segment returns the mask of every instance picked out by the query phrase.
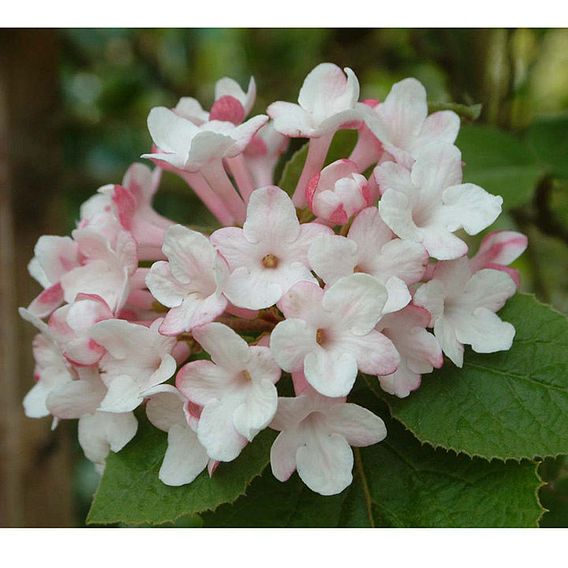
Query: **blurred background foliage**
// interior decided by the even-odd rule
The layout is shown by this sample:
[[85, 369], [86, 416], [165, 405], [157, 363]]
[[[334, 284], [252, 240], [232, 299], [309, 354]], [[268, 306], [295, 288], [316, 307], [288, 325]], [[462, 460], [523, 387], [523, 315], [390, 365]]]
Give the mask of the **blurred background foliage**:
[[[64, 167], [59, 196], [65, 212], [61, 235], [73, 228], [81, 203], [103, 184], [119, 182], [127, 166], [150, 147], [145, 119], [151, 107], [158, 105], [173, 106], [181, 96], [195, 96], [207, 109], [212, 101], [215, 81], [222, 76], [231, 76], [245, 86], [251, 74], [257, 79], [258, 95], [255, 112], [262, 112], [274, 100], [295, 100], [304, 77], [318, 62], [329, 61], [353, 68], [360, 80], [362, 98], [384, 98], [394, 82], [410, 75], [423, 82], [433, 103], [483, 104], [481, 115], [473, 126], [466, 125], [458, 143], [464, 153], [466, 180], [477, 181], [491, 192], [504, 194], [507, 207], [498, 227], [521, 230], [529, 235], [530, 248], [517, 265], [523, 275], [523, 287], [568, 314], [568, 33], [566, 29], [290, 29], [126, 29], [60, 30], [61, 49], [60, 78], [62, 100], [62, 138], [64, 146]], [[552, 511], [542, 519], [545, 526], [568, 526], [568, 465], [565, 457], [542, 464], [542, 474], [546, 483], [541, 492], [542, 503]], [[204, 224], [211, 222], [206, 211], [175, 176], [165, 173], [156, 208], [181, 223]], [[84, 519], [97, 478], [90, 465], [79, 460], [76, 475], [77, 521]]]

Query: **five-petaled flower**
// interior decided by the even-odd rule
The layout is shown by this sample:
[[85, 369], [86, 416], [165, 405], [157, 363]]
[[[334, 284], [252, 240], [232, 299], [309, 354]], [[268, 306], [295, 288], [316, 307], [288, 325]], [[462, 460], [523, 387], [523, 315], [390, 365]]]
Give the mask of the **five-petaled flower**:
[[358, 405], [346, 402], [344, 398], [329, 398], [319, 395], [310, 388], [293, 398], [279, 398], [278, 411], [270, 427], [280, 432], [271, 449], [270, 457], [272, 472], [279, 481], [287, 481], [296, 469], [300, 477], [310, 489], [323, 495], [331, 495], [338, 494], [351, 484], [354, 459], [351, 446], [360, 447], [368, 446], [379, 442], [385, 438], [387, 433], [384, 422], [370, 411]]
[[211, 356], [211, 361], [202, 360], [190, 362], [181, 369], [177, 376], [176, 384], [181, 392], [191, 401], [203, 408], [198, 422], [197, 433], [199, 440], [206, 450], [210, 458], [221, 461], [231, 461], [237, 457], [248, 442], [252, 441], [258, 432], [267, 427], [276, 412], [278, 395], [275, 384], [279, 379], [281, 371], [274, 361], [268, 348], [263, 346], [250, 346], [232, 330], [223, 324], [215, 322], [196, 328], [193, 333], [194, 337]]
[[325, 396], [336, 397], [347, 396], [354, 384], [359, 369], [363, 373], [382, 375], [393, 373], [398, 366], [399, 356], [390, 340], [374, 329], [380, 318], [387, 298], [386, 288], [368, 274], [353, 274], [339, 279], [324, 292], [317, 284], [307, 282], [297, 283], [282, 299], [278, 306], [287, 319], [277, 325], [272, 333], [270, 346], [275, 360], [284, 371], [293, 372], [303, 370], [306, 378], [312, 387]]
[[284, 191], [276, 186], [257, 189], [251, 197], [248, 208], [246, 221], [242, 229], [235, 227], [222, 228], [211, 235], [211, 241], [228, 263], [230, 272], [224, 291], [227, 298], [236, 306], [251, 309], [261, 309], [275, 305], [293, 285], [300, 281], [317, 282], [308, 266], [307, 254], [310, 244], [315, 237], [322, 234], [331, 234], [331, 229], [318, 223], [308, 223], [300, 224], [291, 200]]

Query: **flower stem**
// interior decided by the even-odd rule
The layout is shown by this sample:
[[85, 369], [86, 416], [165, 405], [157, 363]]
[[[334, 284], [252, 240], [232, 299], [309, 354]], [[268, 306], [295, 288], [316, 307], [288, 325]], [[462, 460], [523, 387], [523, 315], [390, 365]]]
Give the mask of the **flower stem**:
[[209, 163], [201, 170], [202, 175], [207, 181], [209, 185], [220, 198], [232, 215], [237, 223], [242, 224], [246, 216], [246, 210], [244, 202], [239, 195], [229, 178], [226, 172], [221, 160], [217, 160]]
[[235, 219], [228, 208], [221, 199], [211, 188], [202, 175], [198, 173], [180, 172], [181, 177], [185, 180], [199, 198], [223, 226], [231, 226], [235, 224]]
[[307, 202], [305, 194], [309, 182], [312, 177], [322, 170], [334, 133], [334, 132], [315, 138], [311, 138], [309, 142], [308, 153], [302, 172], [293, 196], [293, 202], [297, 208], [303, 208], [307, 206]]

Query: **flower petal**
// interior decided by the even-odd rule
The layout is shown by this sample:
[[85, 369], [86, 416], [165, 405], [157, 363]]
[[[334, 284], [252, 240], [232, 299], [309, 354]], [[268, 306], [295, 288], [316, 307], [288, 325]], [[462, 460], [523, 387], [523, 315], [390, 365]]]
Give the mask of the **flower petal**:
[[178, 425], [184, 426], [187, 425], [183, 409], [185, 399], [177, 389], [171, 387], [165, 392], [161, 392], [150, 397], [146, 405], [146, 414], [150, 422], [156, 427], [163, 431], [168, 432], [173, 426]]
[[214, 402], [206, 405], [202, 412], [198, 425], [198, 437], [200, 442], [205, 448], [210, 458], [215, 460], [228, 462], [234, 460], [241, 452], [247, 443], [247, 439], [236, 431], [233, 421], [233, 416], [234, 408], [228, 402]]
[[114, 378], [107, 383], [108, 390], [100, 404], [99, 409], [104, 412], [121, 413], [132, 411], [142, 403], [144, 398], [141, 394], [139, 385], [135, 379], [126, 375], [121, 375]]
[[358, 369], [364, 373], [376, 375], [384, 375], [389, 374], [395, 371], [400, 361], [400, 357], [395, 347], [390, 339], [382, 334], [375, 330], [371, 330], [368, 334], [363, 336], [349, 335], [342, 339], [342, 348], [346, 350], [356, 359]]
[[302, 369], [306, 355], [316, 348], [316, 329], [301, 319], [288, 319], [277, 324], [271, 334], [270, 345], [271, 352], [278, 365], [285, 371], [292, 372]]
[[269, 116], [273, 119], [273, 126], [276, 131], [284, 135], [291, 137], [311, 137], [317, 132], [316, 127], [309, 113], [300, 106], [289, 102], [278, 101], [269, 105], [267, 112]]
[[507, 322], [503, 322], [497, 315], [487, 308], [480, 307], [475, 309], [471, 316], [458, 321], [454, 321], [455, 331], [457, 340], [465, 344], [469, 344], [475, 352], [482, 353], [493, 353], [499, 351], [505, 351], [510, 349], [515, 335], [515, 330], [514, 326]]
[[439, 318], [434, 325], [434, 333], [436, 338], [439, 342], [445, 355], [449, 357], [450, 359], [456, 366], [461, 368], [463, 365], [463, 360], [464, 348], [461, 342], [457, 339], [455, 329], [451, 323], [445, 318]]
[[172, 308], [180, 305], [188, 293], [188, 289], [176, 279], [172, 276], [169, 263], [164, 261], [158, 261], [153, 264], [146, 276], [145, 282], [152, 295], [163, 305], [167, 307]]
[[462, 304], [486, 308], [494, 312], [500, 310], [504, 305], [508, 298], [512, 297], [516, 291], [516, 287], [515, 283], [507, 273], [498, 270], [484, 269], [475, 273], [467, 283], [463, 291]]
[[237, 333], [227, 326], [216, 321], [193, 330], [193, 336], [200, 344], [211, 356], [212, 361], [225, 369], [240, 372], [245, 368], [250, 358], [250, 353], [248, 345]]
[[386, 392], [397, 397], [402, 398], [408, 397], [410, 393], [417, 389], [421, 383], [421, 375], [410, 370], [406, 364], [406, 360], [402, 360], [396, 372], [388, 375], [379, 377], [380, 387]]
[[176, 424], [169, 429], [168, 434], [168, 445], [159, 473], [159, 479], [165, 484], [169, 486], [181, 486], [192, 482], [207, 466], [209, 459], [206, 451], [199, 441], [196, 433], [187, 426]]
[[380, 317], [387, 298], [386, 288], [374, 278], [368, 275], [359, 273], [344, 277], [335, 282], [324, 294], [322, 301], [322, 306], [326, 311], [334, 314], [342, 322], [342, 326], [349, 329], [353, 333], [359, 335], [365, 335], [375, 326]]
[[492, 224], [501, 213], [503, 200], [501, 196], [493, 196], [478, 186], [468, 183], [446, 188], [443, 194], [444, 207], [443, 214], [449, 230], [454, 231], [462, 227], [469, 235], [475, 235]]
[[50, 392], [47, 398], [46, 405], [52, 415], [62, 419], [77, 419], [84, 415], [93, 413], [96, 411], [106, 394], [106, 388], [100, 379], [96, 376], [96, 380], [80, 380], [70, 381], [63, 384]]
[[252, 441], [259, 431], [267, 427], [272, 420], [276, 412], [278, 395], [276, 388], [270, 380], [265, 379], [253, 383], [247, 394], [246, 399], [243, 403], [235, 409], [233, 416], [234, 425], [237, 431], [249, 441]]
[[328, 435], [318, 433], [304, 446], [298, 448], [296, 456], [297, 470], [301, 479], [311, 490], [323, 495], [334, 495], [339, 493], [351, 484], [352, 480], [353, 458], [353, 453], [345, 438], [336, 434]]
[[379, 203], [379, 208], [381, 217], [388, 226], [396, 235], [402, 239], [406, 239], [420, 242], [421, 238], [412, 216], [412, 204], [408, 197], [403, 192], [392, 189], [387, 189], [383, 195]]
[[87, 458], [97, 464], [103, 464], [109, 451], [118, 452], [135, 436], [138, 426], [137, 421], [133, 413], [129, 412], [120, 414], [101, 412], [97, 412], [93, 414], [80, 417], [78, 425], [78, 440]]
[[296, 454], [298, 449], [303, 443], [303, 439], [298, 429], [294, 429], [284, 431], [279, 434], [271, 447], [270, 456], [271, 469], [275, 478], [282, 482], [287, 481], [296, 469]]
[[243, 228], [245, 237], [251, 242], [261, 242], [270, 244], [293, 243], [300, 234], [300, 224], [297, 217], [295, 208], [289, 196], [281, 189], [275, 186], [270, 186], [253, 191], [251, 195], [247, 210], [247, 218]]
[[195, 295], [186, 296], [181, 305], [173, 308], [168, 312], [160, 327], [160, 333], [167, 336], [175, 336], [181, 333], [191, 331], [196, 327], [209, 323], [223, 313], [228, 303], [223, 295], [212, 294], [205, 298], [200, 298]]
[[330, 397], [338, 397], [347, 396], [351, 390], [355, 382], [358, 368], [355, 356], [351, 353], [344, 352], [337, 350], [326, 350], [319, 347], [306, 355], [304, 363], [304, 372], [307, 380], [314, 389], [325, 396]]
[[315, 239], [309, 250], [308, 257], [311, 268], [323, 279], [326, 284], [332, 284], [340, 278], [352, 274], [357, 262], [357, 244], [351, 240], [338, 235], [324, 235]]
[[355, 404], [349, 403], [344, 403], [333, 406], [326, 414], [326, 423], [331, 431], [344, 437], [350, 446], [363, 447], [375, 444], [383, 440], [387, 434], [386, 427], [382, 419], [377, 416], [367, 409]]

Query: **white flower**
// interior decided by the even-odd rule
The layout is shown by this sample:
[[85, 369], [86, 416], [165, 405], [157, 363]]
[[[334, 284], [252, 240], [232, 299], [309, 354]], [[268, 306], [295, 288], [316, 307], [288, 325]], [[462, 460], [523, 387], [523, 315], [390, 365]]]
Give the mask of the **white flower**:
[[246, 94], [235, 80], [227, 77], [223, 77], [215, 83], [215, 100], [210, 113], [204, 110], [199, 102], [191, 97], [182, 97], [173, 110], [180, 116], [189, 120], [199, 126], [211, 120], [223, 120], [238, 124], [250, 113], [256, 98], [256, 86], [253, 76], [250, 80]]
[[120, 320], [106, 320], [94, 325], [91, 332], [91, 338], [106, 349], [107, 353], [102, 358], [99, 364], [102, 371], [102, 379], [108, 390], [100, 405], [99, 410], [119, 413], [134, 410], [143, 400], [147, 396], [161, 390], [160, 385], [174, 375], [177, 365], [171, 352], [176, 342], [174, 338], [164, 337], [157, 332], [162, 320], [158, 319], [149, 327]]
[[467, 253], [467, 245], [452, 233], [463, 228], [469, 235], [475, 235], [493, 223], [501, 212], [502, 198], [488, 193], [478, 186], [470, 183], [462, 184], [461, 154], [456, 147], [448, 144], [433, 144], [419, 153], [411, 171], [393, 162], [383, 163], [374, 170], [382, 195], [379, 205], [381, 217], [397, 236], [403, 239], [422, 243], [432, 257], [441, 260], [455, 259]]
[[272, 472], [279, 481], [286, 481], [296, 469], [301, 479], [311, 490], [323, 495], [337, 495], [352, 483], [353, 453], [350, 446], [361, 447], [372, 445], [386, 438], [386, 429], [383, 421], [368, 410], [355, 404], [346, 403], [344, 398], [337, 399], [323, 397], [309, 389], [295, 398], [279, 398], [277, 413], [270, 427], [280, 432], [271, 449], [270, 457]]
[[98, 409], [107, 392], [107, 388], [101, 379], [98, 369], [93, 367], [77, 367], [78, 379], [63, 383], [49, 393], [46, 404], [49, 411], [57, 419], [78, 419], [78, 432], [79, 442], [87, 458], [94, 463], [100, 472], [104, 466], [109, 451], [118, 452], [135, 436], [138, 426], [137, 420], [132, 412], [115, 413], [99, 411]]
[[246, 221], [243, 228], [226, 228], [220, 229], [211, 235], [211, 241], [228, 263], [230, 274], [224, 292], [228, 299], [235, 305], [242, 308], [259, 309], [274, 305], [296, 283], [302, 281], [316, 282], [308, 266], [307, 252], [311, 242], [315, 236], [332, 232], [328, 227], [313, 222], [300, 225], [292, 202], [285, 192], [274, 186], [256, 189], [251, 196], [248, 207]]
[[136, 249], [136, 243], [129, 233], [121, 230], [117, 235], [115, 243], [110, 242], [103, 236], [91, 229], [76, 229], [72, 234], [81, 256], [81, 265], [68, 270], [61, 276], [60, 280], [66, 302], [72, 303], [79, 294], [89, 294], [98, 296], [104, 300], [113, 313], [117, 313], [124, 305], [130, 291], [130, 280], [138, 266], [138, 259]]
[[159, 478], [164, 484], [172, 486], [181, 486], [192, 482], [207, 466], [209, 459], [206, 451], [200, 443], [196, 434], [189, 425], [185, 417], [184, 406], [188, 402], [176, 388], [172, 387], [166, 391], [156, 394], [150, 397], [146, 405], [146, 411], [148, 418], [153, 425], [168, 434], [168, 446], [159, 473]]
[[389, 393], [402, 398], [406, 397], [420, 386], [422, 374], [431, 373], [434, 368], [440, 368], [443, 364], [442, 351], [438, 342], [434, 336], [425, 329], [430, 324], [430, 313], [426, 310], [414, 305], [409, 305], [401, 311], [384, 316], [378, 324], [377, 329], [392, 341], [400, 355], [401, 359], [398, 369], [392, 374], [379, 377], [379, 381], [382, 389]]
[[202, 234], [179, 225], [173, 225], [166, 233], [162, 249], [168, 260], [154, 263], [146, 277], [146, 283], [153, 296], [165, 306], [171, 308], [160, 327], [160, 332], [166, 335], [177, 335], [194, 327], [212, 321], [224, 311], [228, 303], [222, 293], [227, 277], [227, 268], [225, 262], [221, 259], [208, 239]]
[[287, 319], [276, 326], [271, 335], [270, 348], [277, 363], [284, 371], [293, 372], [303, 370], [307, 381], [320, 393], [331, 397], [345, 396], [349, 393], [355, 381], [358, 370], [368, 374], [383, 375], [395, 372], [399, 361], [399, 356], [390, 340], [374, 329], [381, 315], [387, 296], [386, 288], [375, 279], [365, 274], [356, 274], [341, 278], [325, 291], [315, 284], [307, 282], [298, 283], [282, 298], [279, 307]]
[[23, 404], [26, 416], [33, 418], [41, 418], [49, 415], [50, 411], [47, 407], [46, 402], [51, 392], [64, 384], [74, 380], [76, 376], [71, 366], [64, 357], [60, 349], [50, 337], [44, 334], [37, 334], [33, 341], [33, 353], [35, 362], [34, 377], [36, 383], [24, 397]]
[[422, 280], [429, 256], [421, 244], [396, 238], [380, 217], [378, 209], [374, 207], [369, 207], [360, 212], [355, 218], [349, 230], [347, 238], [337, 235], [325, 235], [315, 239], [309, 250], [308, 256], [311, 267], [329, 286], [340, 278], [356, 272], [368, 273], [386, 287], [389, 296], [382, 312], [387, 313], [399, 310], [408, 304], [411, 298], [408, 286]]
[[26, 416], [33, 418], [47, 417], [50, 413], [46, 405], [47, 398], [52, 391], [60, 386], [77, 378], [77, 374], [74, 368], [64, 356], [58, 341], [57, 335], [52, 328], [31, 311], [25, 308], [19, 308], [19, 313], [22, 318], [36, 327], [41, 332], [34, 337], [32, 346], [35, 364], [34, 373], [34, 379], [36, 383], [24, 397], [23, 404]]
[[153, 153], [141, 156], [166, 162], [177, 168], [191, 172], [199, 171], [211, 162], [239, 155], [246, 147], [254, 135], [269, 118], [264, 115], [258, 115], [237, 126], [227, 121], [213, 120], [197, 126], [189, 120], [164, 107], [157, 107], [152, 109], [148, 117], [148, 127], [153, 140], [158, 149]]
[[351, 69], [345, 67], [345, 73], [336, 65], [329, 63], [322, 63], [314, 68], [306, 77], [299, 94], [298, 100], [299, 104], [279, 101], [273, 103], [268, 107], [267, 112], [274, 122], [274, 128], [279, 132], [291, 137], [318, 137], [335, 130], [342, 124], [354, 120], [362, 119], [360, 107], [364, 106], [357, 103], [359, 96], [359, 82]]
[[464, 344], [471, 345], [474, 351], [481, 353], [491, 353], [510, 349], [515, 333], [514, 326], [502, 320], [495, 314], [516, 291], [515, 283], [509, 275], [499, 270], [483, 269], [473, 273], [467, 257], [456, 260], [438, 263], [433, 273], [432, 279], [417, 290], [414, 299], [414, 303], [427, 309], [431, 315], [431, 324], [434, 328], [434, 333], [446, 355], [460, 368], [463, 364]]
[[455, 142], [460, 126], [460, 120], [457, 114], [451, 111], [439, 111], [428, 116], [427, 94], [422, 84], [414, 78], [407, 78], [393, 85], [392, 89], [384, 101], [376, 106], [366, 114], [366, 122], [371, 130], [381, 142], [385, 150], [392, 155], [395, 161], [407, 168], [411, 168], [415, 158], [420, 152], [432, 144], [440, 142], [451, 144]]
[[280, 377], [281, 371], [273, 360], [269, 348], [261, 346], [250, 346], [230, 328], [220, 323], [212, 323], [194, 329], [193, 336], [211, 356], [211, 361], [201, 360], [188, 363], [178, 372], [176, 386], [189, 400], [203, 407], [197, 426], [198, 441], [205, 447], [210, 458], [221, 461], [231, 461], [237, 457], [246, 444], [254, 439], [258, 432], [268, 426], [276, 411], [277, 395], [275, 384]]
[[34, 249], [34, 256], [28, 266], [29, 273], [45, 289], [32, 302], [28, 307], [29, 311], [39, 317], [46, 317], [64, 302], [64, 294], [61, 285], [61, 279], [64, 274], [80, 266], [80, 254], [77, 243], [69, 237], [51, 236], [44, 235], [39, 238]]

